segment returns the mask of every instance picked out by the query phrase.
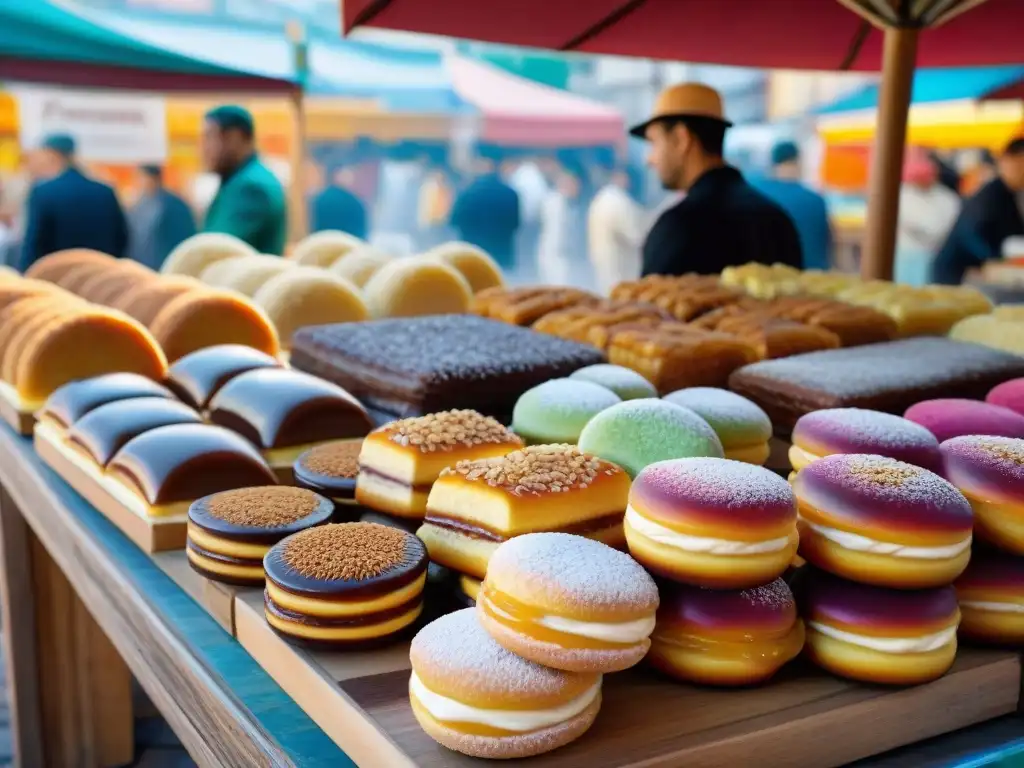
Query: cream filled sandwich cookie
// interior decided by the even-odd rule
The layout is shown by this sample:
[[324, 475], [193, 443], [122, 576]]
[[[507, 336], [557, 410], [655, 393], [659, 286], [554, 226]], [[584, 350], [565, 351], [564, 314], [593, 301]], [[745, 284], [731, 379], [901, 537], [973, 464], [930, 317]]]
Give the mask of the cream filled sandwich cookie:
[[658, 587], [644, 569], [627, 554], [590, 539], [561, 533], [535, 533], [516, 537], [499, 546], [488, 563], [487, 574], [476, 600], [480, 623], [502, 646], [526, 659], [557, 669], [579, 672], [617, 672], [639, 663], [647, 652], [659, 602]]
[[445, 468], [464, 460], [483, 459], [500, 456], [522, 447], [523, 441], [498, 421], [472, 410], [450, 410], [394, 422], [381, 427], [371, 433], [363, 442], [359, 458], [360, 469], [356, 485], [356, 501], [362, 506], [397, 517], [423, 519], [432, 485]]
[[317, 446], [301, 454], [292, 467], [295, 485], [312, 490], [329, 498], [335, 503], [337, 512], [342, 515], [347, 510], [354, 510], [356, 506], [355, 494], [358, 471], [358, 458], [362, 448], [362, 441], [336, 441]]
[[98, 407], [111, 402], [136, 398], [156, 398], [173, 399], [173, 395], [168, 389], [152, 380], [135, 373], [113, 373], [71, 382], [57, 389], [48, 399], [37, 416], [40, 425], [61, 433], [88, 413]]
[[978, 642], [1008, 646], [1024, 646], [1024, 558], [989, 548], [976, 548], [968, 567], [954, 584], [962, 616], [959, 632], [960, 636]]
[[602, 675], [595, 673], [577, 673], [550, 669], [514, 654], [495, 641], [481, 626], [476, 609], [466, 609], [441, 617], [421, 630], [412, 641], [410, 652], [412, 671], [409, 684], [410, 703], [416, 720], [429, 736], [448, 749], [474, 757], [497, 759], [525, 758], [548, 752], [575, 741], [591, 727], [600, 709]]
[[432, 560], [461, 573], [483, 579], [488, 562], [496, 549], [505, 541], [528, 533], [549, 532], [575, 533], [620, 548], [624, 546], [622, 521], [630, 486], [629, 477], [620, 467], [587, 454], [570, 445], [530, 446], [498, 458], [461, 462], [443, 471], [430, 492], [425, 522], [417, 533], [426, 544]]

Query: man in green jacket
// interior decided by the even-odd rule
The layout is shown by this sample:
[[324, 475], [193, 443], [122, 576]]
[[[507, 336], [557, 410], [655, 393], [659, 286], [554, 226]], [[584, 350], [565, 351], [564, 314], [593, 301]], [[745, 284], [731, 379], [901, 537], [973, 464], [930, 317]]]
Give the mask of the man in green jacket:
[[286, 199], [284, 189], [276, 177], [257, 157], [254, 142], [254, 122], [250, 112], [239, 106], [224, 105], [211, 110], [205, 117], [202, 138], [203, 157], [208, 169], [221, 177], [220, 187], [206, 214], [204, 231], [231, 234], [250, 244], [257, 252], [279, 255], [283, 253], [287, 235]]

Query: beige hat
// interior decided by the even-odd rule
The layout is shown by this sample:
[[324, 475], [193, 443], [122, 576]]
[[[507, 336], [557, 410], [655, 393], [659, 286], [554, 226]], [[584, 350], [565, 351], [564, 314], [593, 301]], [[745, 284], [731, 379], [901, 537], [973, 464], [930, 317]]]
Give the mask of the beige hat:
[[668, 118], [701, 117], [719, 121], [727, 127], [733, 125], [724, 116], [721, 96], [714, 88], [698, 83], [682, 83], [665, 88], [657, 98], [652, 115], [648, 120], [630, 129], [630, 134], [637, 137], [644, 138], [647, 127], [655, 121]]

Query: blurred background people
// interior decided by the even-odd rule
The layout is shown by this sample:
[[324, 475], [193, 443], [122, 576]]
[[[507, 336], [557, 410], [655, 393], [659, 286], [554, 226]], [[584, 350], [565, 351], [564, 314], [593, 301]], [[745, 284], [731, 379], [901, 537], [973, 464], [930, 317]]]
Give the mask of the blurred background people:
[[326, 186], [314, 198], [310, 207], [310, 231], [337, 230], [365, 240], [368, 234], [368, 218], [365, 204], [353, 190], [356, 179], [354, 171], [343, 167], [335, 170]]
[[767, 264], [780, 263], [799, 268], [802, 264], [800, 241], [792, 221], [781, 208], [746, 182], [738, 170], [725, 164], [723, 157], [724, 136], [731, 123], [724, 118], [721, 95], [704, 84], [686, 83], [668, 87], [658, 96], [652, 116], [629, 133], [649, 141], [648, 162], [666, 189], [686, 192], [686, 198], [661, 214], [646, 238], [643, 254], [643, 274], [679, 275], [689, 272], [714, 275], [726, 267], [753, 262]]
[[934, 260], [953, 226], [961, 207], [960, 197], [941, 182], [939, 167], [930, 154], [917, 147], [908, 147], [905, 156], [899, 206], [896, 249], [894, 265], [894, 281], [919, 286], [930, 282]]
[[279, 255], [283, 253], [287, 235], [286, 197], [281, 183], [272, 171], [262, 163], [255, 150], [255, 134], [253, 117], [245, 108], [233, 105], [224, 105], [209, 111], [205, 117], [202, 135], [202, 155], [207, 168], [220, 177], [220, 186], [206, 213], [203, 231], [231, 234], [246, 242], [260, 253]]
[[520, 202], [517, 192], [500, 177], [493, 161], [481, 158], [476, 161], [477, 175], [456, 197], [452, 210], [450, 223], [461, 239], [479, 247], [491, 255], [504, 270], [514, 271], [516, 267], [515, 240], [520, 223]]
[[153, 165], [144, 165], [139, 168], [137, 178], [139, 193], [137, 200], [127, 213], [129, 232], [129, 258], [158, 271], [169, 254], [178, 244], [196, 233], [196, 224], [192, 211], [184, 200], [164, 186], [162, 167]]
[[560, 168], [556, 173], [553, 187], [546, 196], [542, 204], [540, 214], [540, 234], [536, 252], [537, 272], [542, 283], [554, 285], [567, 285], [572, 283], [574, 276], [582, 276], [582, 271], [577, 268], [584, 265], [586, 243], [583, 226], [583, 213], [580, 201], [580, 182], [577, 176], [568, 170]]
[[128, 245], [128, 229], [125, 215], [112, 188], [89, 178], [74, 164], [75, 142], [70, 135], [54, 134], [45, 139], [39, 154], [37, 172], [41, 181], [31, 190], [27, 204], [27, 218], [19, 266], [23, 271], [48, 253], [71, 248], [89, 248], [117, 257], [125, 256]]
[[954, 165], [953, 162], [937, 150], [930, 150], [926, 154], [936, 168], [937, 178], [937, 183], [959, 196], [961, 192], [961, 176]]
[[832, 262], [833, 240], [827, 203], [824, 197], [803, 183], [803, 171], [799, 147], [793, 141], [782, 141], [773, 145], [771, 153], [771, 178], [752, 178], [752, 185], [781, 207], [794, 222], [800, 241], [804, 269], [829, 269]]
[[448, 239], [448, 225], [453, 203], [453, 190], [445, 172], [438, 167], [429, 172], [420, 189], [417, 220], [419, 229], [419, 249], [426, 250], [440, 244]]
[[645, 233], [645, 212], [629, 194], [630, 179], [625, 169], [617, 168], [608, 172], [604, 183], [591, 201], [587, 216], [587, 246], [598, 289], [605, 294], [619, 282], [636, 279], [640, 276], [641, 266], [640, 250]]
[[517, 164], [509, 177], [509, 183], [519, 196], [520, 210], [520, 223], [517, 235], [516, 253], [520, 263], [531, 263], [536, 257], [541, 228], [541, 209], [551, 189], [541, 165], [534, 158], [526, 158]]
[[1024, 236], [1024, 220], [1018, 198], [1024, 191], [1024, 138], [1016, 138], [1006, 146], [997, 162], [997, 175], [964, 203], [956, 222], [934, 262], [932, 282], [955, 285], [962, 282], [968, 270], [980, 267], [986, 261], [1001, 258], [1003, 242], [1009, 238]]

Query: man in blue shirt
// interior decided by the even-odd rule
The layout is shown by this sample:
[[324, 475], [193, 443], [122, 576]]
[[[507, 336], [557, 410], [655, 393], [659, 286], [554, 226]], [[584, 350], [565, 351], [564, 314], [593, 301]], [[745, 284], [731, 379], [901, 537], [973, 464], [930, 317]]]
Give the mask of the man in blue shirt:
[[196, 224], [192, 211], [184, 200], [164, 186], [162, 168], [154, 165], [146, 165], [139, 168], [140, 195], [135, 205], [127, 212], [130, 234], [129, 258], [158, 271], [169, 254], [176, 246], [196, 233]]
[[830, 269], [833, 243], [826, 201], [821, 195], [809, 188], [801, 182], [800, 154], [797, 145], [791, 141], [781, 141], [772, 148], [772, 177], [751, 180], [753, 185], [782, 208], [794, 222], [802, 248], [804, 269]]
[[368, 229], [366, 206], [352, 190], [356, 179], [351, 169], [342, 168], [335, 171], [329, 184], [313, 198], [310, 208], [310, 232], [317, 232], [327, 230], [337, 230], [366, 240]]
[[514, 242], [516, 233], [520, 225], [520, 213], [519, 196], [499, 175], [494, 163], [488, 160], [482, 160], [478, 162], [479, 174], [456, 198], [450, 217], [451, 226], [458, 232], [461, 239], [479, 247], [493, 257], [504, 270], [515, 268]]

